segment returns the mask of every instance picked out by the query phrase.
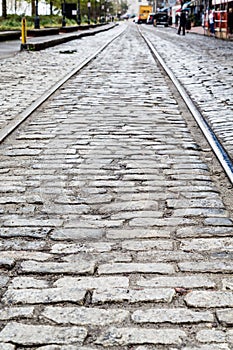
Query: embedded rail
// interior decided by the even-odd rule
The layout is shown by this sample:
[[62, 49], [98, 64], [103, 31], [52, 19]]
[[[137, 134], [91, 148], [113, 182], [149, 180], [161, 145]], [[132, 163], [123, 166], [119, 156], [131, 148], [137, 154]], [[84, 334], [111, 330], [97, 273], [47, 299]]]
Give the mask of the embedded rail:
[[[233, 185], [233, 164], [227, 152], [224, 148], [211, 128], [182, 85], [162, 58], [146, 35], [139, 29], [140, 34], [148, 46], [153, 56], [159, 63], [174, 85], [178, 91], [188, 108], [216, 156], [224, 171]], [[20, 125], [41, 105], [53, 94], [67, 81], [85, 67], [92, 61], [117, 38], [122, 35], [126, 28], [125, 28], [119, 33], [107, 42], [92, 55], [86, 59], [79, 65], [47, 91], [38, 99], [27, 108], [6, 126], [0, 131], [0, 144], [4, 140]]]
[[163, 69], [169, 77], [175, 86], [188, 108], [209, 144], [230, 181], [233, 185], [233, 164], [227, 152], [224, 148], [212, 129], [190, 97], [183, 86], [175, 76], [170, 68], [166, 64], [151, 42], [141, 30], [139, 29], [141, 35], [145, 41], [154, 57], [159, 63]]

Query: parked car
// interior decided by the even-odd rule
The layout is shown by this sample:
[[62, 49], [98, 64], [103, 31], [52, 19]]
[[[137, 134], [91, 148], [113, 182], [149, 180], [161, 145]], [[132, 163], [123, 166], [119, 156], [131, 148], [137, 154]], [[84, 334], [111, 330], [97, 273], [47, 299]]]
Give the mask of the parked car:
[[164, 25], [162, 26], [168, 27], [169, 23], [169, 17], [167, 13], [168, 12], [157, 12], [155, 15], [155, 16], [153, 24], [155, 26], [160, 25]]
[[147, 22], [145, 23], [149, 24], [153, 24], [155, 19], [156, 14], [154, 13], [149, 13], [148, 17], [147, 18]]

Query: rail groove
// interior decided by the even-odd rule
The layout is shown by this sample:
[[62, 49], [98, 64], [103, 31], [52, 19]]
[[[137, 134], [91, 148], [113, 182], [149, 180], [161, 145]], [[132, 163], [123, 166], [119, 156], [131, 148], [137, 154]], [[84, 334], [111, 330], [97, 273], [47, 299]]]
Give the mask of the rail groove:
[[141, 29], [139, 29], [139, 32], [145, 41], [151, 51], [153, 55], [162, 67], [173, 83], [184, 101], [195, 120], [216, 156], [218, 160], [229, 179], [233, 185], [233, 164], [228, 154], [220, 142], [208, 123], [202, 115], [201, 113], [195, 105], [183, 86], [175, 76], [170, 68], [168, 67], [163, 59], [157, 51], [149, 39], [142, 33]]
[[0, 130], [0, 144], [21, 124], [41, 105], [53, 94], [65, 83], [73, 76], [85, 67], [93, 60], [108, 46], [115, 40], [122, 35], [126, 29], [125, 27], [122, 31], [108, 41], [93, 54], [87, 58], [80, 64], [76, 67], [69, 73], [60, 80], [42, 95], [27, 108], [10, 122], [6, 126]]

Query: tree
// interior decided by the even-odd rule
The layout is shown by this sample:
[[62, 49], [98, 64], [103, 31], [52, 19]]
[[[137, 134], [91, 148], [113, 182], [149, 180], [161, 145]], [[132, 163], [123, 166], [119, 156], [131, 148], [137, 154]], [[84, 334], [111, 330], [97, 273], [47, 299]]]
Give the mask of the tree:
[[5, 18], [7, 17], [7, 7], [6, 0], [2, 0], [2, 17]]

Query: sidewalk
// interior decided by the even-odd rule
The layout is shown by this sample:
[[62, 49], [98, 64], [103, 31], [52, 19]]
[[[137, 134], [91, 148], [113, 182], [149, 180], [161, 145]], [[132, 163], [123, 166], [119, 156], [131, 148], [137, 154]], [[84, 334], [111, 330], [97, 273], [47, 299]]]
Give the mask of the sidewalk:
[[21, 46], [22, 49], [26, 49], [32, 51], [37, 51], [41, 50], [60, 44], [86, 36], [91, 35], [105, 31], [115, 27], [117, 24], [113, 23], [109, 23], [109, 24], [94, 28], [90, 28], [86, 30], [79, 30], [74, 32], [68, 33], [59, 33], [58, 35], [54, 35], [41, 37], [35, 37], [28, 39], [26, 45]]
[[[41, 50], [57, 45], [89, 35], [94, 35], [97, 33], [105, 31], [115, 27], [119, 23], [110, 23], [98, 27], [79, 30], [68, 33], [60, 33], [56, 35], [41, 36], [33, 37], [27, 37], [27, 43], [22, 46], [20, 39], [14, 40], [6, 39], [6, 41], [0, 40], [0, 58], [7, 58], [12, 56], [18, 53], [22, 49], [33, 51], [37, 51]], [[6, 34], [0, 32], [0, 36]]]
[[[190, 30], [186, 30], [186, 33], [198, 34], [198, 35], [212, 36], [208, 33], [208, 30], [204, 29], [202, 26], [198, 26], [196, 27], [191, 27], [191, 29]], [[228, 36], [226, 39], [226, 33], [219, 33], [220, 32], [216, 31], [214, 36], [213, 34], [212, 37], [213, 37], [217, 39], [232, 41], [233, 39], [233, 35], [228, 34]], [[178, 26], [177, 28], [173, 23], [172, 28], [178, 30]], [[221, 35], [221, 34], [225, 36], [223, 38]]]
[[[193, 33], [201, 35], [205, 35], [206, 33], [202, 26], [198, 26], [196, 27], [191, 27], [191, 29], [190, 30], [186, 30], [187, 33]], [[178, 30], [178, 26], [176, 27], [174, 23], [171, 27], [177, 30]]]

